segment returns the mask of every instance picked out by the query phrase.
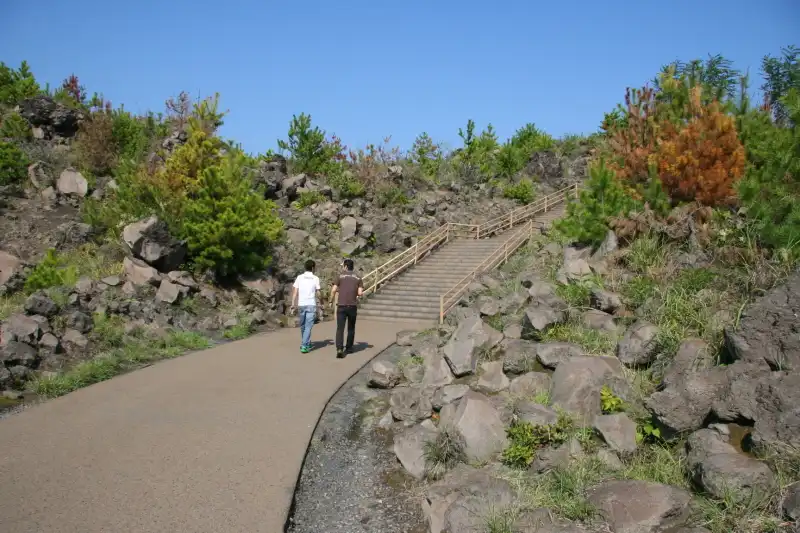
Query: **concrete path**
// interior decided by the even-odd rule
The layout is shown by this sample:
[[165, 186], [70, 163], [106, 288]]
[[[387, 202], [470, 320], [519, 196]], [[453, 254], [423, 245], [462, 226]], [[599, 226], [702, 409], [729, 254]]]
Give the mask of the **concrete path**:
[[357, 325], [357, 340], [370, 346], [342, 360], [335, 359], [334, 322], [317, 324], [312, 339], [331, 343], [308, 354], [299, 353], [299, 329], [284, 329], [160, 363], [72, 393], [0, 421], [0, 532], [14, 533], [281, 533], [304, 456], [316, 423], [328, 399], [352, 374], [395, 340], [397, 331], [421, 325], [397, 322], [370, 322], [362, 319]]

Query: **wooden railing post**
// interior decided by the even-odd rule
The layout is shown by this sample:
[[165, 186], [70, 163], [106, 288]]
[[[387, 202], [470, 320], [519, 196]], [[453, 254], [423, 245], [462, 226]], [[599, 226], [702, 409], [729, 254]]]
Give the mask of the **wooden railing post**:
[[378, 281], [380, 277], [380, 266], [376, 268], [375, 273], [375, 280], [372, 289], [371, 293], [375, 293], [377, 289]]
[[418, 257], [418, 242], [416, 242], [414, 246], [414, 265], [418, 264], [417, 263]]
[[509, 229], [513, 228], [514, 213], [513, 209], [510, 213], [510, 216]]
[[439, 325], [443, 324], [444, 314], [444, 295], [440, 295], [440, 310]]

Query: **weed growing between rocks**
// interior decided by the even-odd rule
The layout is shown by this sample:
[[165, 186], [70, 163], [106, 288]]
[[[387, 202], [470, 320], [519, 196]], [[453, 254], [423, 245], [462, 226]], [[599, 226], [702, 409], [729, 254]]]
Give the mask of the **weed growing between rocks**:
[[456, 428], [446, 425], [442, 425], [433, 440], [425, 441], [424, 456], [426, 468], [426, 475], [429, 479], [434, 480], [441, 479], [447, 471], [451, 470], [457, 464], [467, 462], [467, 457], [465, 451], [465, 442], [464, 438]]

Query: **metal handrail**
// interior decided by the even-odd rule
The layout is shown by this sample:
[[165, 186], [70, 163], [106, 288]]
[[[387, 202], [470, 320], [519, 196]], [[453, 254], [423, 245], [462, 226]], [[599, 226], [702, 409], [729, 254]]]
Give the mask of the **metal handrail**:
[[541, 212], [546, 212], [549, 208], [562, 203], [573, 191], [577, 198], [578, 188], [577, 184], [557, 191], [525, 206], [521, 207], [481, 224], [470, 224], [447, 222], [418, 241], [414, 245], [393, 257], [362, 277], [362, 282], [365, 288], [365, 296], [376, 292], [380, 286], [401, 273], [409, 267], [414, 265], [427, 254], [440, 245], [449, 241], [451, 237], [466, 233], [466, 238], [477, 239], [495, 234], [502, 230], [509, 229], [529, 220]]
[[468, 288], [470, 283], [481, 273], [494, 268], [505, 261], [532, 236], [535, 225], [533, 220], [528, 220], [526, 227], [503, 243], [504, 244], [493, 252], [482, 262], [468, 274], [451, 287], [447, 292], [440, 294], [440, 303], [439, 324], [443, 323], [445, 315], [458, 301], [463, 294]]

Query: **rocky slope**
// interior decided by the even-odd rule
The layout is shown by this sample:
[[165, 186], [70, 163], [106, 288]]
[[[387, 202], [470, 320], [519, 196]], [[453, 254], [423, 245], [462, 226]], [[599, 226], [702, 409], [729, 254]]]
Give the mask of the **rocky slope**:
[[[608, 532], [671, 533], [796, 531], [800, 517], [800, 372], [800, 271], [793, 272], [744, 308], [738, 320], [727, 309], [736, 277], [696, 247], [686, 255], [666, 254], [667, 264], [642, 263], [643, 240], [621, 250], [612, 232], [599, 251], [569, 247], [543, 238], [499, 273], [485, 276], [442, 328], [398, 336], [398, 344], [407, 348], [399, 363], [373, 362], [369, 381], [388, 407], [373, 431], [390, 431], [393, 436], [389, 445], [421, 494], [421, 506], [431, 533], [478, 531], [529, 533]], [[662, 280], [661, 285], [642, 290], [648, 280]], [[724, 277], [715, 283], [711, 268]]]

